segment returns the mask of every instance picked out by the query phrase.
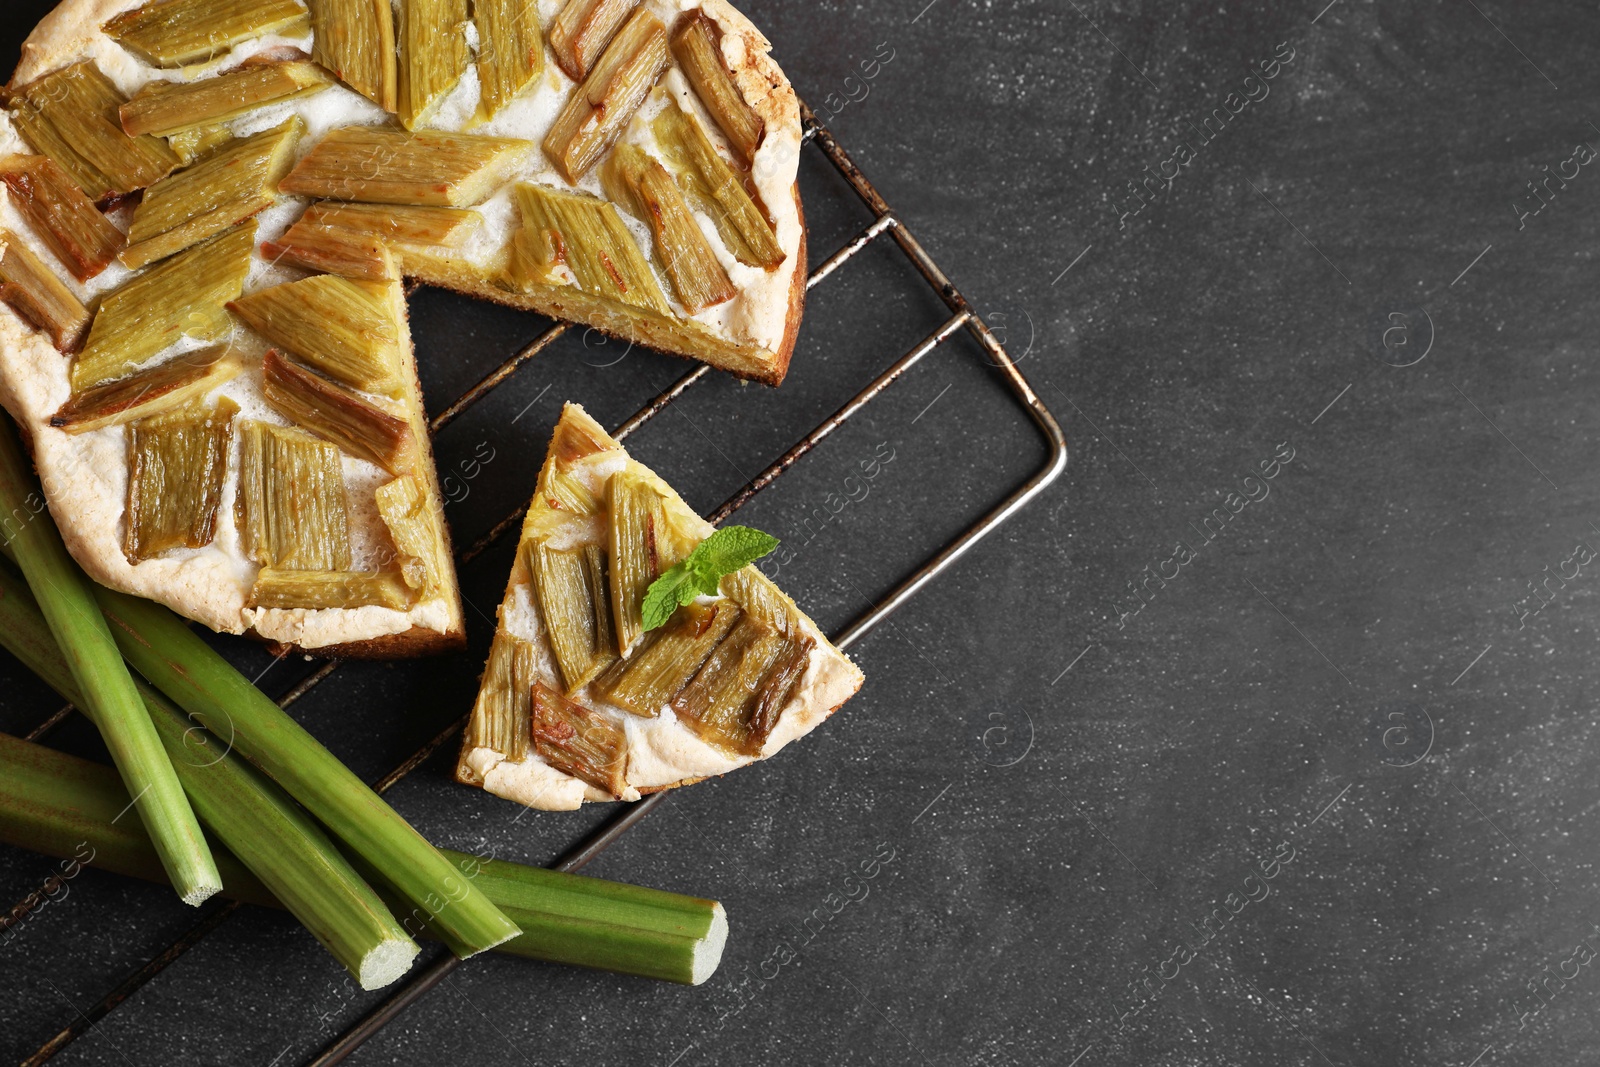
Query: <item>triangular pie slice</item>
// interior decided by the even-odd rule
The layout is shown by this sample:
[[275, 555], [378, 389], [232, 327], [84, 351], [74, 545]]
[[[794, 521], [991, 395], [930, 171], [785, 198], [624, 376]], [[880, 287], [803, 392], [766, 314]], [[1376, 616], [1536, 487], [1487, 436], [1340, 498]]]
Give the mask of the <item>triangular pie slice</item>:
[[770, 756], [819, 725], [860, 688], [863, 674], [754, 564], [721, 579], [719, 592], [678, 608], [664, 626], [643, 632], [640, 612], [649, 583], [715, 531], [657, 475], [634, 459], [577, 405], [568, 403], [557, 424], [521, 534], [488, 663], [463, 742], [456, 777], [502, 797], [545, 810], [571, 810], [588, 801], [627, 800], [720, 774]]
[[0, 114], [0, 399], [28, 436], [52, 511], [74, 556], [101, 583], [158, 600], [212, 628], [337, 655], [402, 656], [461, 645], [463, 619], [406, 318], [402, 282], [409, 278], [571, 321], [775, 386], [788, 370], [805, 288], [805, 233], [795, 181], [800, 140], [799, 105], [762, 35], [722, 0], [63, 0], [30, 35]]

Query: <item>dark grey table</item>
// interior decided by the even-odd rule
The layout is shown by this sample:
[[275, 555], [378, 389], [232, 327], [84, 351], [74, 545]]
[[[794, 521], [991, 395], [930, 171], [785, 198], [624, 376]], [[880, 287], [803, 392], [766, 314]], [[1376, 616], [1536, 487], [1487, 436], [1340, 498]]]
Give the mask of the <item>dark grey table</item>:
[[[1063, 482], [856, 649], [869, 683], [844, 713], [769, 764], [682, 792], [589, 871], [722, 898], [734, 933], [719, 975], [693, 991], [511, 959], [475, 959], [360, 1051], [352, 1063], [532, 1063], [1433, 1064], [1581, 1063], [1600, 1052], [1594, 867], [1600, 823], [1592, 654], [1600, 619], [1600, 483], [1586, 463], [1600, 433], [1596, 331], [1600, 18], [1591, 6], [1464, 0], [1401, 4], [1019, 3], [791, 4], [750, 0], [789, 74], [1005, 340], [1068, 430], [1075, 456]], [[1038, 466], [1042, 447], [990, 370], [958, 346], [929, 359], [740, 517], [798, 541], [803, 518], [883, 441], [895, 454], [866, 500], [842, 511], [803, 547], [785, 580], [826, 627], [842, 624]], [[298, 1064], [372, 1004], [288, 918], [243, 910], [60, 1055], [63, 1063]], [[790, 382], [777, 392], [709, 382], [629, 443], [701, 508], [714, 506], [944, 316], [893, 249], [871, 248], [811, 302]], [[167, 892], [89, 871], [0, 945], [0, 1057], [27, 1055], [194, 921]], [[459, 541], [470, 541], [527, 495], [560, 399], [577, 399], [614, 424], [683, 370], [679, 361], [568, 339], [440, 436], [440, 462], [455, 465], [487, 442], [497, 456], [449, 513]], [[346, 668], [293, 711], [362, 775], [378, 776], [468, 706], [512, 547], [506, 542], [466, 569], [473, 650], [445, 661]], [[399, 786], [392, 800], [436, 841], [545, 863], [606, 813], [534, 814], [450, 783], [448, 751]], [[429, 400], [443, 404], [543, 327], [539, 320], [422, 291], [412, 305]], [[866, 217], [834, 174], [812, 158], [801, 176], [819, 258]], [[10, 663], [0, 693], [0, 730], [26, 731], [58, 704]], [[51, 862], [0, 849], [0, 888], [11, 901], [40, 886]], [[887, 857], [865, 896], [834, 910], [846, 876], [871, 856]], [[14, 0], [4, 18], [6, 56], [48, 4]], [[312, 668], [296, 659], [272, 666], [261, 684], [279, 693]], [[90, 755], [98, 744], [80, 719], [51, 742]], [[270, 665], [261, 649], [222, 643], [250, 674]]]

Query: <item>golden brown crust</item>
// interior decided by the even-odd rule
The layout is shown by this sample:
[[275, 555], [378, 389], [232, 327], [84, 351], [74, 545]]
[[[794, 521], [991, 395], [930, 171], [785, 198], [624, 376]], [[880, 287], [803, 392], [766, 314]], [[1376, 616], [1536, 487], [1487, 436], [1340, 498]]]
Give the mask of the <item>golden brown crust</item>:
[[797, 340], [800, 323], [803, 313], [809, 275], [808, 236], [798, 182], [794, 185], [794, 202], [800, 225], [799, 245], [795, 253], [797, 263], [790, 294], [784, 337], [772, 363], [770, 380], [765, 379], [767, 384], [775, 386], [780, 385], [786, 375]]
[[[467, 645], [464, 630], [442, 633], [421, 627], [413, 627], [409, 630], [358, 642], [319, 647], [305, 651], [320, 658], [381, 660], [418, 657], [459, 651]], [[300, 650], [295, 646], [277, 646], [291, 651]]]

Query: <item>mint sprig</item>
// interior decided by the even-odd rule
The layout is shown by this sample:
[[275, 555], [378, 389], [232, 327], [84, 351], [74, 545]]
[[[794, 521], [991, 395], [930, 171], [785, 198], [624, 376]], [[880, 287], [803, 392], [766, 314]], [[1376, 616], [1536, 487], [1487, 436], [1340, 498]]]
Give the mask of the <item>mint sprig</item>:
[[661, 574], [648, 588], [642, 607], [643, 630], [648, 631], [664, 625], [679, 606], [690, 604], [699, 596], [716, 594], [722, 578], [765, 556], [779, 546], [779, 539], [753, 528], [741, 526], [729, 526], [717, 530], [693, 550], [690, 555]]

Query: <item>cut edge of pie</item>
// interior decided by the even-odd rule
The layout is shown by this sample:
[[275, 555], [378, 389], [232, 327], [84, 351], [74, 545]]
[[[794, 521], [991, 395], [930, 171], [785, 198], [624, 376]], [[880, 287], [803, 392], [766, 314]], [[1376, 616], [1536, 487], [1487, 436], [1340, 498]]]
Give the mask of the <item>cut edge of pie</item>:
[[524, 523], [485, 674], [463, 739], [456, 779], [533, 808], [571, 811], [585, 802], [625, 801], [726, 773], [774, 754], [824, 721], [858, 691], [865, 676], [781, 590], [752, 565], [722, 579], [719, 593], [679, 608], [663, 627], [641, 633], [638, 612], [649, 581], [716, 531], [661, 478], [635, 459], [579, 406], [568, 402], [554, 432]]

